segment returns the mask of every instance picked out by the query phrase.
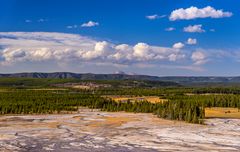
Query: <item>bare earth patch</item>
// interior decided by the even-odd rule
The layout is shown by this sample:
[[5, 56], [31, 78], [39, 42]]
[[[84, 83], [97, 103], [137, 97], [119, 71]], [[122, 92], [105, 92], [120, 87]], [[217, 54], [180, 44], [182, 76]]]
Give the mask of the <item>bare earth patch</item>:
[[137, 152], [154, 151], [240, 151], [240, 119], [206, 119], [206, 125], [201, 125], [189, 124], [182, 122], [173, 121], [160, 119], [153, 115], [149, 114], [139, 114], [120, 112], [112, 113], [86, 110], [75, 114], [40, 115], [4, 116], [0, 117], [0, 151], [16, 151], [47, 152], [51, 151], [62, 152], [68, 151], [69, 152], [91, 152], [95, 151], [100, 152], [120, 152], [133, 151]]

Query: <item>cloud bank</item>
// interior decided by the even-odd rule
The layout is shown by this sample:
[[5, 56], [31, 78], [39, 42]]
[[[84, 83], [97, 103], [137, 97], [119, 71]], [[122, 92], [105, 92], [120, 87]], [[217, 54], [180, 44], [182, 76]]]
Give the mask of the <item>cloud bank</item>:
[[181, 49], [183, 44], [178, 44], [173, 48], [164, 47], [158, 46], [152, 46], [145, 43], [138, 43], [134, 45], [122, 44], [114, 44], [110, 42], [104, 41], [97, 41], [93, 39], [79, 35], [75, 34], [54, 33], [40, 32], [2, 32], [0, 35], [1, 38], [0, 45], [3, 48], [1, 52], [2, 62], [9, 63], [24, 61], [32, 61], [53, 60], [57, 61], [70, 60], [77, 60], [81, 61], [92, 60], [98, 60], [116, 62], [122, 63], [124, 61], [132, 62], [143, 61], [159, 61], [163, 60], [168, 61], [170, 60], [170, 56], [176, 56], [176, 58], [185, 54], [178, 49]]
[[[72, 65], [104, 65], [124, 67], [132, 66], [134, 65], [141, 68], [152, 67], [163, 67], [164, 64], [167, 67], [178, 67], [185, 68], [191, 70], [200, 69], [198, 68], [189, 68], [192, 66], [198, 66], [204, 64], [208, 57], [199, 52], [192, 52], [188, 50], [184, 50], [184, 44], [180, 42], [176, 43], [171, 47], [155, 46], [140, 42], [133, 45], [127, 44], [117, 44], [107, 41], [98, 41], [92, 38], [83, 36], [76, 34], [41, 32], [0, 32], [0, 66], [16, 66], [20, 63], [25, 63], [30, 64], [35, 63], [39, 65], [49, 62], [59, 65], [71, 64]], [[195, 40], [192, 38], [191, 43], [193, 44]]]

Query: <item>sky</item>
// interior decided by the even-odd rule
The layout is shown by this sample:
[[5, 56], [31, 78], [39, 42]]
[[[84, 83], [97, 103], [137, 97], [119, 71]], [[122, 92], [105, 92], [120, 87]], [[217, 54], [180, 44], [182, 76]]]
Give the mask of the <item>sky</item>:
[[113, 0], [20, 0], [0, 0], [0, 73], [35, 72], [64, 72], [87, 73], [113, 73], [124, 72], [128, 74], [140, 74], [162, 76], [240, 76], [240, 29], [240, 1], [232, 0]]

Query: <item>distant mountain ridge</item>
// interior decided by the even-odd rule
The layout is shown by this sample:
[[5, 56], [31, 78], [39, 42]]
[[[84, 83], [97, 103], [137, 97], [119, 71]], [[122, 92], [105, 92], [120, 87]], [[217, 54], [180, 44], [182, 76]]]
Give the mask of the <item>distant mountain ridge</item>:
[[0, 78], [39, 78], [60, 78], [64, 79], [69, 78], [75, 78], [83, 80], [128, 80], [126, 79], [135, 80], [133, 79], [140, 80], [159, 80], [159, 77], [155, 76], [139, 75], [129, 75], [121, 73], [117, 74], [102, 74], [82, 73], [61, 72], [48, 73], [30, 72], [32, 73], [23, 73], [5, 74], [0, 74]]
[[140, 80], [161, 81], [170, 81], [183, 83], [194, 82], [240, 82], [240, 77], [223, 77], [215, 76], [217, 77], [211, 76], [166, 76], [162, 77], [145, 75], [130, 75], [122, 73], [112, 74], [101, 74], [85, 73], [81, 73], [61, 72], [47, 73], [35, 72], [31, 72], [29, 73], [24, 73], [4, 74], [0, 74], [0, 78], [59, 78], [63, 79], [70, 78], [74, 78], [84, 80]]

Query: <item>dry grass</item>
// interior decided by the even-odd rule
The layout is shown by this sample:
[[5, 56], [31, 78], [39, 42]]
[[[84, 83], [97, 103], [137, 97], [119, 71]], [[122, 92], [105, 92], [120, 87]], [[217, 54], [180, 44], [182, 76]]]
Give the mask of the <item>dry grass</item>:
[[165, 102], [168, 100], [166, 99], [162, 99], [156, 96], [146, 96], [146, 98], [145, 96], [146, 100], [152, 103]]
[[138, 96], [103, 96], [109, 98], [110, 98], [115, 101], [118, 102], [123, 102], [129, 100], [132, 102], [148, 101], [149, 102], [153, 103], [164, 102], [168, 100], [166, 99], [161, 99], [157, 96], [140, 96], [142, 97]]
[[205, 108], [205, 114], [206, 118], [240, 118], [240, 110], [237, 109], [239, 108], [226, 108], [218, 107], [215, 107], [211, 108]]

